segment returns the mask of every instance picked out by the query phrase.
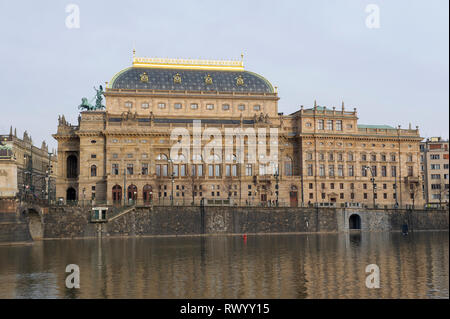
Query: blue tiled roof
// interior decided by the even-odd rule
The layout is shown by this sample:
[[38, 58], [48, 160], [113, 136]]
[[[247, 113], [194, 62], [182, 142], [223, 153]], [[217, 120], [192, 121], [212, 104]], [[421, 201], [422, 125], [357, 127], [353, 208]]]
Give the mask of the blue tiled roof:
[[[185, 91], [209, 91], [232, 92], [269, 93], [275, 92], [270, 82], [260, 75], [247, 71], [221, 71], [167, 69], [130, 67], [117, 74], [113, 79], [110, 87], [114, 89], [164, 90]], [[174, 76], [178, 73], [181, 78], [181, 83], [174, 83]], [[148, 77], [148, 82], [141, 82], [141, 76], [145, 72]], [[209, 75], [212, 79], [212, 84], [207, 84], [205, 78]], [[243, 80], [243, 85], [237, 85], [237, 80], [241, 76]]]

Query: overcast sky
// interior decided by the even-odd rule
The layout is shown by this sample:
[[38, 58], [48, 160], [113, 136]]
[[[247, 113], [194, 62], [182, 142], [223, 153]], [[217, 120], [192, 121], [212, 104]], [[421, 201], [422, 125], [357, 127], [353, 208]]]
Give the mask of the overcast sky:
[[[8, 134], [10, 125], [16, 127], [20, 138], [26, 129], [37, 146], [45, 139], [53, 147], [57, 146], [51, 135], [56, 132], [58, 115], [64, 114], [69, 122], [76, 123], [81, 98], [85, 96], [91, 99], [95, 94], [93, 87], [110, 80], [116, 72], [131, 65], [133, 42], [138, 56], [215, 59], [238, 59], [243, 51], [245, 69], [264, 75], [279, 90], [279, 111], [289, 115], [301, 106], [312, 107], [315, 98], [319, 105], [340, 107], [342, 99], [348, 109], [358, 108], [359, 124], [383, 124], [406, 127], [411, 122], [414, 128], [418, 124], [422, 137], [441, 136], [448, 138], [449, 124], [449, 15], [448, 0], [415, 1], [411, 0], [379, 1], [338, 0], [304, 1], [193, 1], [42, 1], [0, 0], [0, 133]], [[66, 6], [71, 3], [78, 5], [80, 12], [80, 28], [66, 28]], [[380, 28], [368, 28], [366, 24], [368, 4], [378, 4]]]

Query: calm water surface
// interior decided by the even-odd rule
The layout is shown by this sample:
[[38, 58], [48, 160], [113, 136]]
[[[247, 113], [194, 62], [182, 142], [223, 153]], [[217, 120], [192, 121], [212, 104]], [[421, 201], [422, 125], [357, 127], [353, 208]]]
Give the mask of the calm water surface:
[[[395, 233], [280, 235], [249, 235], [245, 242], [241, 236], [101, 239], [41, 241], [27, 246], [0, 246], [0, 298], [449, 298], [449, 232], [419, 232], [405, 236]], [[368, 289], [365, 285], [365, 267], [369, 264], [376, 264], [380, 267], [381, 289]], [[77, 264], [80, 268], [80, 289], [66, 289], [65, 284], [65, 267], [69, 264]]]

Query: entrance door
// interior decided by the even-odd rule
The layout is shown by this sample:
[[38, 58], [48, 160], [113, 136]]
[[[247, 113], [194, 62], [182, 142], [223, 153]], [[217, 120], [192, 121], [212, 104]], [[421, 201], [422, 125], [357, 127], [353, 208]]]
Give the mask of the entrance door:
[[267, 201], [267, 194], [261, 194], [261, 202], [266, 203]]
[[66, 192], [66, 200], [69, 201], [75, 201], [76, 199], [76, 192], [74, 188], [70, 187], [69, 187]]
[[295, 191], [291, 191], [290, 194], [290, 206], [293, 207], [298, 207], [298, 193]]
[[128, 201], [131, 201], [135, 202], [137, 198], [137, 187], [134, 185], [132, 184], [128, 186], [127, 193], [127, 197]]
[[145, 185], [143, 189], [143, 196], [144, 204], [148, 205], [149, 204], [152, 202], [152, 187], [149, 185]]
[[116, 204], [120, 204], [122, 199], [122, 188], [118, 185], [114, 185], [112, 189], [112, 193], [113, 203]]

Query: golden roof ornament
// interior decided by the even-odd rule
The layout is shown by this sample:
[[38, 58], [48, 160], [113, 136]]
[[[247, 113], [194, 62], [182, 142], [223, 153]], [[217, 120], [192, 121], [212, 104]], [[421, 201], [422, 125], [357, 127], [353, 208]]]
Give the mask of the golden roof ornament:
[[243, 86], [244, 84], [244, 80], [242, 76], [240, 74], [240, 76], [236, 78], [236, 85], [239, 86]]
[[210, 85], [213, 84], [213, 80], [212, 77], [208, 74], [205, 78], [205, 83], [206, 85]]
[[140, 81], [144, 83], [148, 83], [149, 79], [149, 78], [146, 72], [145, 72], [141, 74], [140, 75]]
[[179, 84], [182, 82], [181, 77], [179, 73], [178, 73], [174, 75], [173, 79], [174, 83]]

